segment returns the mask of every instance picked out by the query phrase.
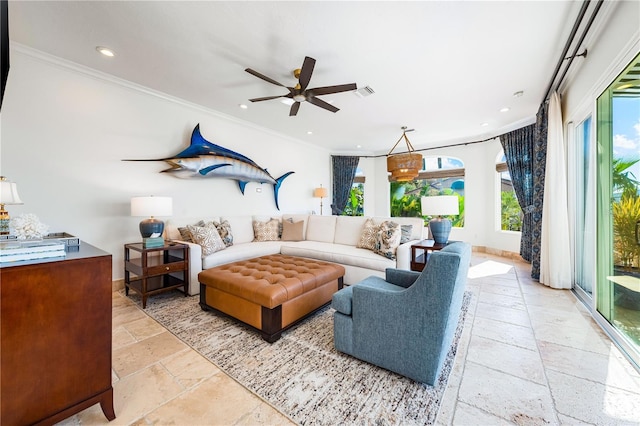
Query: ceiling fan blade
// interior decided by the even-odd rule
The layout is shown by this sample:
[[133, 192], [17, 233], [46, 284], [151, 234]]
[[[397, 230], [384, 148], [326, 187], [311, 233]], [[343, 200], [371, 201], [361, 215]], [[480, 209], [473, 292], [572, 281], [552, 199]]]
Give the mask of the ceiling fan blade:
[[290, 111], [289, 116], [296, 116], [298, 111], [300, 107], [300, 102], [294, 102], [296, 103], [292, 104]]
[[357, 88], [356, 83], [348, 84], [320, 87], [307, 90], [307, 94], [310, 96], [314, 96], [330, 94], [356, 90]]
[[246, 68], [245, 71], [263, 80], [278, 86], [285, 87], [284, 85], [260, 73], [249, 68]]
[[301, 89], [299, 90], [304, 91], [308, 85], [310, 81], [316, 61], [316, 60], [310, 57], [305, 57], [301, 70], [299, 78], [299, 82]]
[[311, 103], [317, 106], [325, 109], [335, 113], [336, 112], [340, 109], [320, 99], [316, 98], [312, 96], [308, 96], [307, 98], [307, 102]]
[[256, 102], [270, 100], [285, 97], [289, 96], [287, 95], [279, 95], [277, 96], [272, 96], [264, 97], [249, 99], [249, 101], [254, 102]]

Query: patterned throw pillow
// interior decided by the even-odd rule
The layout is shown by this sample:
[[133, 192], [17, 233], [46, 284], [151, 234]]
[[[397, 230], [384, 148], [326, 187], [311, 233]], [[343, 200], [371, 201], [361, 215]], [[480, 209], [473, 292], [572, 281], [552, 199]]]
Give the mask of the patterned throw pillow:
[[[192, 243], [194, 242], [192, 238], [191, 234], [187, 227], [178, 227], [178, 230], [181, 236], [181, 240], [185, 242], [189, 242]], [[201, 227], [205, 226], [205, 221], [201, 220], [196, 223], [192, 226], [197, 226]]]
[[395, 260], [396, 256], [396, 250], [400, 243], [401, 235], [401, 228], [399, 224], [391, 221], [385, 221], [380, 224], [375, 247], [374, 252], [383, 256], [389, 259]]
[[213, 222], [216, 227], [219, 234], [226, 248], [233, 245], [233, 237], [230, 224], [227, 220], [223, 220], [221, 223]]
[[377, 237], [379, 226], [375, 224], [374, 219], [367, 219], [364, 225], [359, 241], [355, 247], [374, 250], [376, 246]]
[[207, 256], [211, 254], [226, 248], [222, 240], [214, 223], [210, 222], [203, 227], [188, 225], [187, 227], [192, 237], [193, 241], [201, 246], [203, 256]]
[[408, 243], [411, 239], [412, 229], [413, 225], [401, 225], [401, 235], [400, 244]]
[[275, 241], [279, 240], [278, 235], [279, 227], [279, 223], [280, 223], [278, 219], [272, 219], [266, 222], [257, 221], [253, 221], [254, 235], [254, 241], [258, 242], [269, 241]]

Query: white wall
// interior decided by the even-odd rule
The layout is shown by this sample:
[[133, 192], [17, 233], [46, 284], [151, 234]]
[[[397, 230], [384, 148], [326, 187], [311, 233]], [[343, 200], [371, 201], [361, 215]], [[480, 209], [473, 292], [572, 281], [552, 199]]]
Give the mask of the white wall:
[[[330, 188], [330, 156], [327, 151], [162, 95], [35, 52], [12, 46], [11, 68], [1, 112], [0, 173], [17, 183], [24, 206], [8, 206], [9, 214], [34, 213], [54, 232], [64, 231], [113, 254], [113, 279], [123, 278], [123, 244], [140, 240], [138, 229], [139, 218], [130, 216], [130, 197], [144, 195], [173, 196], [174, 216], [257, 215], [276, 214], [272, 185], [249, 183], [243, 197], [236, 182], [228, 179], [179, 179], [160, 172], [168, 166], [163, 162], [122, 162], [123, 159], [163, 158], [176, 154], [188, 146], [193, 128], [199, 123], [204, 137], [210, 141], [248, 156], [276, 177], [288, 171], [295, 171], [281, 186], [279, 200], [281, 212], [310, 212], [319, 210], [319, 201], [312, 197], [313, 189], [320, 184]], [[323, 201], [328, 206], [331, 202], [331, 196]], [[262, 193], [256, 193], [256, 187], [262, 187]]]

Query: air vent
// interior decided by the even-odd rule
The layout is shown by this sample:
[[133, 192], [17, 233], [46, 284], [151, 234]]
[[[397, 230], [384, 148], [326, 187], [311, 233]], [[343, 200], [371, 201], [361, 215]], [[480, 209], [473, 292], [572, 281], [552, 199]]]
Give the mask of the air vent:
[[357, 96], [362, 97], [366, 97], [371, 95], [375, 93], [375, 92], [370, 86], [366, 86], [358, 89], [354, 92]]

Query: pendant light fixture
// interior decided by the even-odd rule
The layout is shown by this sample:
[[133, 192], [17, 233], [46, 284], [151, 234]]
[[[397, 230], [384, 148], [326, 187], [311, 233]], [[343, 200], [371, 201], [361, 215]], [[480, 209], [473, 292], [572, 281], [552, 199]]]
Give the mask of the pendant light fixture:
[[[407, 130], [406, 125], [401, 128], [403, 132], [402, 135], [392, 148], [387, 155], [387, 171], [391, 173], [392, 180], [399, 181], [411, 181], [417, 177], [422, 167], [422, 154], [416, 153], [411, 143], [406, 135], [407, 132], [413, 131], [413, 129]], [[407, 153], [396, 154], [392, 155], [393, 151], [403, 138], [406, 143], [407, 149]]]

